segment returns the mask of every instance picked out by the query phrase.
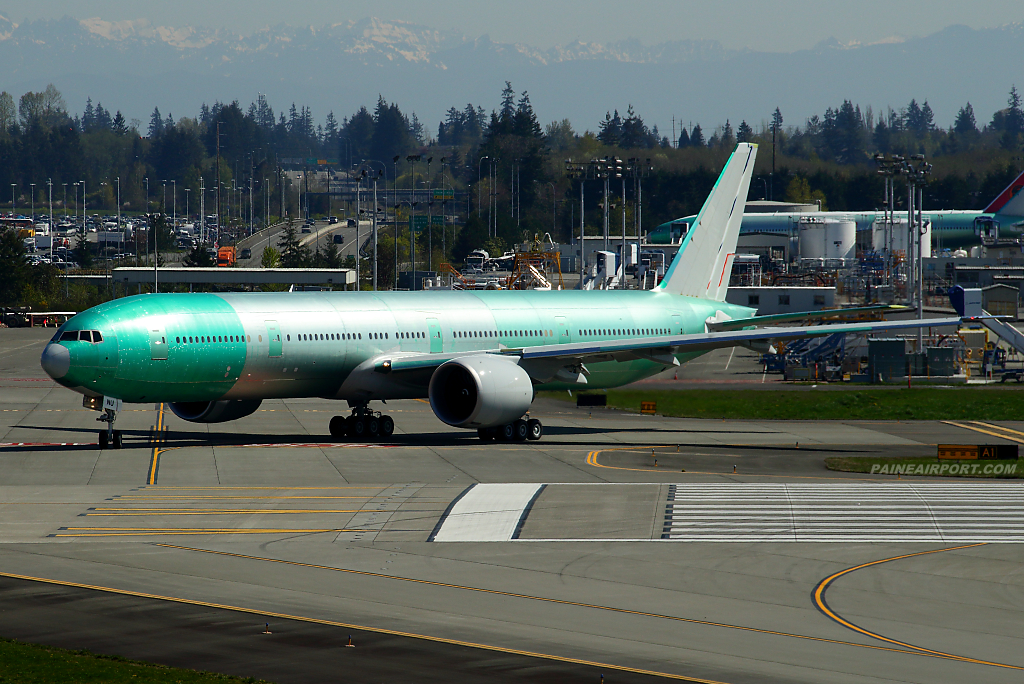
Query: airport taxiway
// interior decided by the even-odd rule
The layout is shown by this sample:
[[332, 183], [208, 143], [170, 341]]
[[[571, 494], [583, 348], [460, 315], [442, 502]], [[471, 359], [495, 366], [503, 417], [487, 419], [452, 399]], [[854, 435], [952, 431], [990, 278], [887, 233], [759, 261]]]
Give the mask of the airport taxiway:
[[[1024, 541], [1024, 505], [1015, 484], [835, 473], [824, 469], [823, 458], [831, 453], [933, 454], [935, 442], [1024, 441], [1023, 424], [722, 421], [647, 417], [542, 399], [534, 407], [547, 432], [541, 442], [483, 444], [472, 434], [443, 427], [422, 401], [396, 402], [385, 407], [398, 426], [393, 441], [375, 445], [340, 443], [325, 435], [328, 419], [343, 408], [323, 399], [272, 401], [243, 421], [211, 426], [188, 424], [152, 405], [126, 407], [117, 424], [125, 433], [125, 449], [100, 452], [95, 445], [98, 424], [76, 395], [50, 382], [38, 366], [38, 355], [53, 330], [0, 329], [0, 635], [287, 682], [317, 681], [344, 671], [355, 681], [462, 679], [468, 681], [649, 681], [659, 677], [718, 682], [1019, 682], [1024, 664], [1020, 623], [1024, 608], [1024, 546], [991, 539], [995, 530]], [[711, 526], [726, 521], [732, 542], [715, 541]]]

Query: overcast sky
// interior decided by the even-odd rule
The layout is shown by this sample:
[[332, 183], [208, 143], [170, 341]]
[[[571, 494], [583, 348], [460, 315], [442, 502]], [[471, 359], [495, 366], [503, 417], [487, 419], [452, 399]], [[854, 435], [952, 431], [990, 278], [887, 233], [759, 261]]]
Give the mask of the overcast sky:
[[276, 0], [168, 0], [36, 0], [8, 4], [0, 13], [17, 22], [65, 16], [80, 18], [97, 17], [111, 21], [146, 19], [160, 25], [223, 28], [246, 33], [263, 26], [281, 23], [314, 26], [373, 16], [389, 20], [403, 20], [440, 29], [455, 29], [473, 38], [486, 34], [498, 42], [520, 42], [543, 48], [578, 40], [602, 42], [632, 38], [651, 44], [670, 40], [704, 38], [719, 40], [725, 47], [785, 52], [809, 47], [831, 36], [843, 41], [876, 42], [894, 36], [924, 36], [952, 24], [964, 24], [974, 28], [987, 28], [1024, 20], [1024, 7], [1019, 0], [863, 0], [852, 2], [833, 0], [652, 0], [629, 2], [605, 0], [516, 0], [499, 4], [474, 0], [304, 0], [295, 3]]

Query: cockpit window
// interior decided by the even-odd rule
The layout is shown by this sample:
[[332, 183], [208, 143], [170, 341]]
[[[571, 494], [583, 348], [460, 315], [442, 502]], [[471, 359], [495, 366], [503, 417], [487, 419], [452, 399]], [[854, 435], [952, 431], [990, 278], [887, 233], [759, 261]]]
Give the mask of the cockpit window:
[[62, 334], [60, 338], [62, 342], [73, 341], [77, 341], [79, 338], [79, 331], [67, 331]]
[[92, 331], [92, 341], [96, 343], [102, 342], [103, 339], [101, 333], [98, 331]]
[[83, 341], [92, 342], [92, 331], [80, 331], [80, 340]]

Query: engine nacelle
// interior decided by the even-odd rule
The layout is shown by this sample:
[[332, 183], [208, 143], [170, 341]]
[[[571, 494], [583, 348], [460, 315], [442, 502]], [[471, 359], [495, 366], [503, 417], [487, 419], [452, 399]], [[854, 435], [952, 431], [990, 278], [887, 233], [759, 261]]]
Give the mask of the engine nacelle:
[[252, 414], [261, 406], [261, 400], [222, 400], [220, 401], [196, 402], [174, 402], [169, 404], [171, 411], [178, 417], [189, 422], [200, 423], [219, 423], [238, 419]]
[[528, 410], [534, 397], [534, 388], [529, 376], [515, 361], [488, 355], [482, 355], [453, 359], [439, 366], [432, 376], [429, 385], [428, 394], [431, 408], [438, 418], [449, 425], [462, 428], [483, 428], [504, 425], [522, 417]]

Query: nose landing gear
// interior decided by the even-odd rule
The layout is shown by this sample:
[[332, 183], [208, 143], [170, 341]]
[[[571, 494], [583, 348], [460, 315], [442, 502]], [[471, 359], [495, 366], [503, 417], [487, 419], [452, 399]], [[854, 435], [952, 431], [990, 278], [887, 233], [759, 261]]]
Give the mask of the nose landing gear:
[[99, 431], [99, 447], [101, 450], [108, 449], [121, 449], [123, 444], [122, 431], [113, 429], [117, 414], [116, 410], [109, 408], [105, 408], [101, 416], [96, 419], [98, 421], [107, 423], [107, 428]]
[[365, 405], [353, 407], [352, 413], [349, 417], [337, 416], [333, 417], [329, 424], [330, 433], [333, 437], [340, 438], [347, 437], [356, 441], [371, 441], [390, 438], [394, 431], [395, 425], [394, 420], [389, 416], [371, 410]]

